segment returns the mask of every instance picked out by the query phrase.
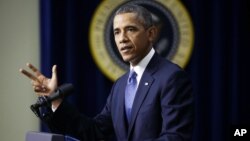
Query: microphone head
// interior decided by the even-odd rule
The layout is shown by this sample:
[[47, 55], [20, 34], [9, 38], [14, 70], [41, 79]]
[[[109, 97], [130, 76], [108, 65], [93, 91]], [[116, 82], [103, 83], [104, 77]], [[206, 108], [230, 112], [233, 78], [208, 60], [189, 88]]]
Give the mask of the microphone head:
[[60, 86], [56, 89], [54, 93], [47, 97], [49, 98], [45, 99], [48, 101], [46, 102], [50, 102], [54, 100], [59, 98], [63, 98], [68, 95], [73, 91], [73, 85], [69, 83], [65, 83], [67, 84], [64, 84]]
[[58, 91], [60, 91], [59, 94], [60, 92], [60, 97], [63, 97], [68, 95], [73, 92], [74, 87], [73, 86], [73, 85], [69, 83], [65, 83], [67, 84], [64, 84], [58, 87]]

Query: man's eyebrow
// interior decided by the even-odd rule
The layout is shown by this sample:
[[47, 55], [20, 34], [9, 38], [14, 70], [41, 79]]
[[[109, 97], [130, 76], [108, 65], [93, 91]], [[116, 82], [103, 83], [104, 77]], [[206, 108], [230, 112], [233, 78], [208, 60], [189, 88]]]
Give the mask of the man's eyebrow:
[[115, 31], [120, 30], [118, 28], [114, 28], [113, 31]]
[[[123, 29], [132, 28], [139, 28], [135, 25], [128, 25], [122, 28], [125, 28]], [[114, 28], [113, 31], [121, 30], [120, 29], [120, 28]]]
[[124, 28], [137, 28], [137, 27], [133, 25], [129, 25]]

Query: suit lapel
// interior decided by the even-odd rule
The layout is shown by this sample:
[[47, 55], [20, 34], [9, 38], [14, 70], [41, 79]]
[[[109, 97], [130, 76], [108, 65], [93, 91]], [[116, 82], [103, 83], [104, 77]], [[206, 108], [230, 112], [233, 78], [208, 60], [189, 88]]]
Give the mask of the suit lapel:
[[130, 125], [129, 123], [128, 137], [129, 139], [130, 134], [131, 134], [134, 123], [143, 102], [147, 95], [150, 88], [154, 81], [154, 77], [153, 79], [152, 74], [156, 71], [158, 67], [157, 64], [159, 64], [159, 56], [155, 53], [153, 57], [146, 68], [140, 81], [139, 87], [138, 87], [136, 95], [134, 101], [132, 109], [132, 114]]
[[136, 96], [134, 100], [133, 106], [132, 108], [131, 121], [129, 125], [129, 134], [131, 130], [131, 129], [133, 126], [138, 113], [143, 102], [148, 93], [148, 91], [152, 84], [154, 79], [151, 76], [143, 74], [145, 75], [143, 76], [141, 81], [140, 82], [140, 86], [139, 84], [138, 90], [136, 94]]

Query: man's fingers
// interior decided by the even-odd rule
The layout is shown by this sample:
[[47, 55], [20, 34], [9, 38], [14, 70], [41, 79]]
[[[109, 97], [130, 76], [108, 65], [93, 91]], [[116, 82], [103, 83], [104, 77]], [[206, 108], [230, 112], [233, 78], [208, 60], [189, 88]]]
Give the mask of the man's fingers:
[[43, 86], [40, 82], [32, 80], [31, 81], [32, 86], [37, 86], [44, 87], [46, 86]]
[[34, 91], [40, 93], [45, 93], [49, 90], [45, 87], [37, 86], [33, 86]]
[[41, 82], [36, 78], [38, 77], [36, 77], [27, 71], [23, 69], [18, 70], [23, 74], [30, 78], [30, 79], [34, 81]]
[[44, 85], [43, 85], [39, 82], [32, 80], [31, 79], [31, 83], [32, 85], [34, 90], [36, 90], [36, 89], [41, 91], [45, 91], [49, 89]]
[[38, 75], [36, 76], [41, 75], [40, 71], [35, 67], [31, 64], [29, 63], [25, 64], [34, 72], [36, 73], [34, 74]]
[[42, 88], [38, 86], [33, 86], [34, 91], [37, 92], [41, 92], [42, 90]]

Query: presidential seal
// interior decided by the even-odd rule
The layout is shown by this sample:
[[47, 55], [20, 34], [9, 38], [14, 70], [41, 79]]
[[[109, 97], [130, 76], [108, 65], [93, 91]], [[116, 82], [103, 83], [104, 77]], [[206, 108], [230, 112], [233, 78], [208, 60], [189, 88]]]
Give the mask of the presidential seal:
[[91, 22], [89, 34], [89, 38], [90, 46], [91, 53], [97, 65], [104, 74], [109, 78], [114, 81], [123, 74], [129, 69], [129, 65], [123, 61], [115, 44], [112, 25], [114, 13], [120, 6], [127, 3], [131, 3], [140, 5], [146, 8], [151, 11], [155, 26], [157, 27], [157, 36], [155, 40], [154, 47], [157, 52], [165, 58], [175, 63], [184, 68], [189, 60], [192, 52], [194, 41], [194, 34], [192, 22], [190, 17], [187, 11], [182, 3], [178, 0], [135, 0], [131, 1], [123, 0], [104, 0], [98, 7], [95, 13]]

